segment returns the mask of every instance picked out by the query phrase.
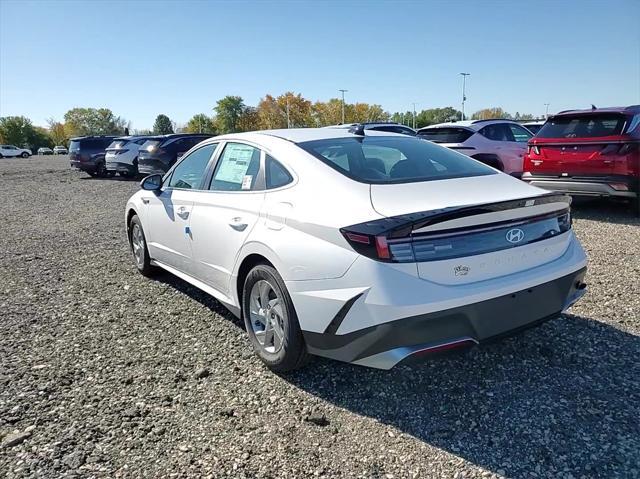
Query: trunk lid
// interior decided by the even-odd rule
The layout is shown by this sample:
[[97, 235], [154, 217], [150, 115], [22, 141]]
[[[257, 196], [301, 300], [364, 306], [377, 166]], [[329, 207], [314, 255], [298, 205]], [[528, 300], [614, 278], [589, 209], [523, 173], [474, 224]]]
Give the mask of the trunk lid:
[[486, 176], [403, 184], [371, 185], [371, 199], [374, 209], [387, 218], [346, 228], [343, 232], [347, 238], [360, 243], [361, 253], [370, 256], [376, 255], [384, 261], [416, 263], [416, 276], [435, 283], [453, 285], [466, 284], [512, 274], [542, 265], [558, 258], [567, 250], [571, 239], [569, 208], [570, 200], [567, 196], [546, 192], [503, 174]]

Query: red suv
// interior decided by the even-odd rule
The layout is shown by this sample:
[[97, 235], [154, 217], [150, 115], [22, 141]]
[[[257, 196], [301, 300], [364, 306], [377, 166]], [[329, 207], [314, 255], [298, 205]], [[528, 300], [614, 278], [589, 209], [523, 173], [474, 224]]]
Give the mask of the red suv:
[[536, 186], [577, 196], [620, 197], [630, 199], [640, 215], [640, 105], [626, 107], [563, 111], [549, 118], [534, 138], [528, 141], [528, 150], [525, 155], [522, 179]]

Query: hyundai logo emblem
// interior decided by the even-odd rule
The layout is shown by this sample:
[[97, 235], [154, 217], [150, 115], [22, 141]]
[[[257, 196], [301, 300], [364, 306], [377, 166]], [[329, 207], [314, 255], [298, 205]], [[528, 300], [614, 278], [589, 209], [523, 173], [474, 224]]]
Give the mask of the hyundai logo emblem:
[[525, 236], [523, 229], [516, 228], [509, 230], [506, 234], [506, 240], [509, 242], [514, 244], [523, 241], [523, 240]]

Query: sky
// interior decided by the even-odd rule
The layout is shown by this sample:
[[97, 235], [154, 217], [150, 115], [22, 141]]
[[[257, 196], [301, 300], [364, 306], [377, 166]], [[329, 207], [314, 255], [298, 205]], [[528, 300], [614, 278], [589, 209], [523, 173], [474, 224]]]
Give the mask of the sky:
[[461, 107], [462, 72], [468, 72], [466, 114], [497, 105], [512, 113], [544, 114], [546, 102], [550, 113], [563, 109], [640, 104], [640, 0], [422, 1], [252, 1], [218, 2], [199, 0], [169, 1], [30, 1], [0, 0], [0, 116], [26, 115], [37, 125], [46, 126], [47, 118], [62, 120], [65, 112], [74, 107], [106, 107], [131, 122], [134, 129], [149, 129], [160, 112], [182, 125], [197, 112], [212, 115], [216, 101], [226, 95], [241, 95], [247, 105], [255, 106], [264, 95], [294, 91], [313, 101], [339, 97], [338, 89], [347, 89], [345, 101], [377, 103], [389, 112], [431, 108], [449, 106]]

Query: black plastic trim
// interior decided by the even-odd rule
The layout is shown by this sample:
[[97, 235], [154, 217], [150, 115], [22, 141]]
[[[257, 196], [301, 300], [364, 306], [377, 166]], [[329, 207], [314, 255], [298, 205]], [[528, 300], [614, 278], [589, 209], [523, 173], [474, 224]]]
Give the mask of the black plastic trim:
[[360, 293], [355, 296], [347, 301], [338, 312], [334, 317], [325, 330], [323, 334], [335, 334], [342, 323], [347, 314], [353, 305], [364, 293]]

